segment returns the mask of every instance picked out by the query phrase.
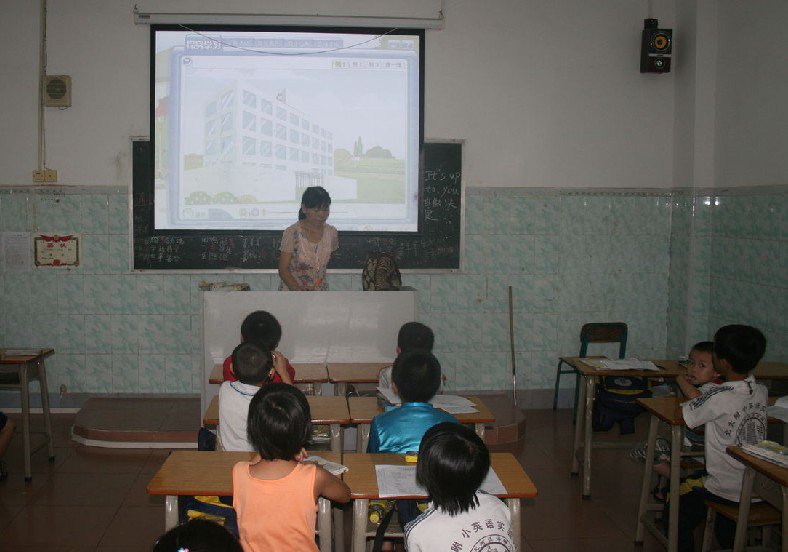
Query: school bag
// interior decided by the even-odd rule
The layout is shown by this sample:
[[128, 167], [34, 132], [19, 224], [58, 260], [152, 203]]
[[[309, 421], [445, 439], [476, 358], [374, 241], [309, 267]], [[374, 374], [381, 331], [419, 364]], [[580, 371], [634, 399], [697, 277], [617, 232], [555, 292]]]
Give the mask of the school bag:
[[592, 427], [594, 431], [608, 431], [618, 422], [621, 435], [634, 433], [635, 429], [634, 422], [635, 417], [645, 410], [636, 401], [640, 398], [652, 397], [646, 378], [622, 376], [610, 376], [602, 378], [597, 387], [592, 416]]
[[396, 263], [394, 256], [390, 253], [384, 252], [368, 252], [363, 266], [362, 275], [362, 280], [363, 290], [368, 291], [380, 291], [399, 290], [402, 284], [401, 279], [401, 275]]

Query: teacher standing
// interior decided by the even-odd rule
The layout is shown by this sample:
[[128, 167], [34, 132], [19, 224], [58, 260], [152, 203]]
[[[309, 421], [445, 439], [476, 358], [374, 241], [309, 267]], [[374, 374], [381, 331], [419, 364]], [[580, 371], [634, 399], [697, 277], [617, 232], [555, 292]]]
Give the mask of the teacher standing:
[[303, 192], [298, 221], [284, 230], [280, 248], [280, 257], [278, 270], [281, 280], [279, 290], [287, 289], [297, 291], [329, 290], [326, 275], [326, 268], [333, 252], [339, 248], [338, 233], [335, 227], [326, 223], [330, 211], [331, 197], [323, 187], [316, 186], [308, 188]]

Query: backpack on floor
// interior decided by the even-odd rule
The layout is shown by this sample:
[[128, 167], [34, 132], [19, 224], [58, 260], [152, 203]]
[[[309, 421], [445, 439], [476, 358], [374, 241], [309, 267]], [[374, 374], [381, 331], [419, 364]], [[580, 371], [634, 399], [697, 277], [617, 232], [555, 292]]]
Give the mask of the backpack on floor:
[[645, 410], [635, 401], [639, 398], [652, 397], [646, 378], [622, 376], [611, 376], [603, 378], [597, 387], [592, 416], [592, 426], [594, 431], [608, 431], [618, 422], [621, 435], [634, 433], [635, 429], [634, 424], [635, 417]]

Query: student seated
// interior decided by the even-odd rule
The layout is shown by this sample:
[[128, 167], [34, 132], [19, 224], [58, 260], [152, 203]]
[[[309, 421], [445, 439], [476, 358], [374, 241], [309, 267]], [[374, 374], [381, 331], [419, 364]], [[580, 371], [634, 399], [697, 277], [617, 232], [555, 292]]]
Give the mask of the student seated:
[[[7, 417], [4, 413], [0, 412], [0, 458], [2, 458], [7, 450], [14, 434], [15, 428], [14, 422]], [[4, 480], [9, 476], [4, 462], [0, 460], [0, 481]]]
[[[677, 376], [676, 381], [683, 396], [689, 399], [693, 399], [701, 395], [704, 390], [711, 390], [706, 384], [723, 384], [722, 380], [714, 367], [712, 355], [714, 343], [710, 341], [695, 343], [691, 349], [688, 356], [687, 374]], [[662, 478], [669, 479], [670, 475], [670, 441], [661, 437], [657, 439], [653, 470]], [[684, 427], [684, 446], [691, 446], [702, 447], [704, 438], [702, 428], [697, 431]], [[635, 459], [645, 460], [647, 444], [644, 444], [630, 452], [630, 456]], [[652, 494], [657, 500], [664, 501], [664, 497], [667, 490], [659, 480]]]
[[[281, 325], [273, 315], [266, 311], [259, 310], [253, 312], [246, 316], [241, 326], [241, 342], [252, 341], [261, 345], [270, 351], [275, 351], [279, 344], [282, 334]], [[231, 354], [225, 360], [223, 364], [223, 381], [234, 381], [238, 379], [234, 372]], [[295, 378], [295, 370], [287, 361], [287, 371], [290, 381], [286, 381], [279, 373], [274, 374], [272, 382], [280, 382], [291, 383]]]
[[278, 352], [270, 353], [265, 345], [261, 345], [251, 342], [243, 342], [235, 348], [232, 355], [233, 363], [238, 381], [223, 381], [219, 391], [219, 420], [217, 444], [217, 450], [236, 451], [250, 451], [254, 450], [247, 437], [247, 420], [250, 401], [260, 387], [272, 382], [275, 375], [289, 383], [290, 379], [287, 373], [287, 359]]
[[243, 552], [240, 544], [236, 538], [221, 525], [205, 519], [194, 519], [169, 530], [154, 543], [153, 552]]
[[[420, 350], [432, 352], [434, 344], [434, 334], [432, 330], [424, 324], [417, 322], [408, 322], [402, 325], [398, 333], [397, 341], [396, 354], [399, 355], [404, 352], [415, 350]], [[393, 365], [380, 370], [379, 376], [378, 387], [389, 390], [392, 390], [392, 377]]]
[[[688, 552], [694, 550], [693, 534], [695, 527], [704, 521], [706, 516], [706, 500], [738, 507], [745, 465], [725, 453], [729, 445], [756, 444], [765, 438], [767, 423], [767, 391], [751, 374], [765, 353], [766, 341], [762, 333], [755, 328], [743, 325], [729, 325], [721, 328], [716, 332], [714, 340], [713, 361], [715, 369], [727, 382], [720, 384], [707, 384], [701, 390], [702, 394], [694, 399], [682, 404], [682, 413], [687, 426], [694, 429], [704, 425], [705, 459], [707, 474], [702, 487], [696, 487], [679, 498], [679, 551]], [[718, 515], [714, 532], [722, 548], [731, 548], [735, 532], [735, 523]]]
[[438, 423], [446, 421], [457, 422], [455, 417], [432, 406], [429, 402], [437, 392], [441, 381], [441, 368], [439, 362], [430, 352], [418, 350], [401, 353], [395, 360], [392, 373], [393, 382], [392, 389], [402, 398], [402, 405], [398, 407], [391, 407], [385, 412], [374, 417], [371, 424], [369, 441], [367, 452], [384, 452], [402, 454], [411, 451], [417, 451], [422, 437], [427, 429]]
[[302, 462], [307, 455], [305, 450], [311, 431], [311, 417], [309, 405], [303, 393], [295, 387], [279, 383], [273, 383], [257, 391], [249, 406], [248, 427], [249, 440], [259, 455], [254, 461], [237, 463], [233, 469], [233, 505], [237, 514], [241, 544], [245, 552], [285, 550], [292, 551], [318, 551], [315, 541], [315, 529], [317, 510], [316, 502], [320, 496], [342, 503], [350, 501], [350, 490], [344, 482], [317, 465]]
[[406, 548], [410, 552], [445, 550], [492, 550], [513, 552], [517, 549], [512, 539], [510, 511], [500, 499], [479, 490], [490, 468], [490, 454], [482, 439], [470, 429], [458, 424], [445, 422], [428, 429], [420, 444], [416, 474], [417, 482], [427, 489], [431, 503], [428, 509], [405, 527]]

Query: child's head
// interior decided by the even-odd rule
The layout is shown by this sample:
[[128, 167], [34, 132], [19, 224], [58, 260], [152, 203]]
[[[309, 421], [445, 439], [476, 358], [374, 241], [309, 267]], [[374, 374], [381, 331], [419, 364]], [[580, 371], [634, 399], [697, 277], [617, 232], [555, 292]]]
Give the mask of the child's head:
[[399, 352], [404, 352], [417, 349], [431, 352], [434, 344], [434, 334], [432, 330], [424, 324], [417, 322], [408, 322], [403, 324], [398, 333], [398, 348]]
[[153, 546], [153, 552], [177, 552], [185, 550], [189, 552], [242, 552], [242, 548], [238, 540], [221, 525], [204, 519], [193, 519], [184, 524], [172, 528], [159, 538]]
[[689, 361], [687, 373], [687, 379], [694, 385], [699, 385], [713, 381], [719, 377], [719, 375], [713, 365], [713, 351], [714, 343], [710, 341], [703, 341], [695, 344], [691, 349], [689, 355]]
[[235, 348], [232, 354], [232, 361], [233, 371], [236, 377], [240, 382], [251, 385], [262, 384], [270, 377], [273, 367], [272, 353], [267, 348], [267, 344], [260, 344], [250, 341], [244, 341]]
[[282, 334], [282, 329], [280, 323], [273, 315], [266, 311], [259, 310], [253, 312], [246, 316], [241, 326], [241, 336], [243, 341], [254, 341], [258, 343], [263, 344], [270, 350], [274, 350], [278, 347]]
[[436, 357], [427, 351], [417, 350], [412, 350], [400, 353], [394, 363], [392, 371], [392, 379], [403, 402], [428, 402], [438, 391], [441, 381], [441, 367]]
[[462, 425], [450, 422], [443, 422], [432, 427], [425, 433], [420, 444], [416, 476], [417, 482], [427, 489], [430, 498], [436, 506], [452, 516], [469, 510], [479, 504], [475, 495], [489, 471], [490, 463], [489, 451], [480, 437], [472, 430]]
[[307, 218], [307, 214], [304, 209], [313, 209], [328, 211], [331, 204], [331, 198], [328, 192], [320, 186], [307, 187], [302, 196], [301, 206], [299, 210], [299, 220], [303, 220]]
[[276, 459], [291, 460], [307, 445], [311, 431], [311, 418], [310, 407], [304, 394], [298, 388], [282, 383], [273, 383], [258, 390], [250, 403], [247, 424], [247, 434], [249, 441], [264, 460], [272, 460]]
[[728, 325], [717, 330], [714, 339], [714, 350], [713, 354], [715, 367], [719, 373], [726, 374], [728, 368], [738, 374], [748, 374], [754, 369], [765, 353], [766, 340], [761, 331], [753, 327], [744, 325]]

